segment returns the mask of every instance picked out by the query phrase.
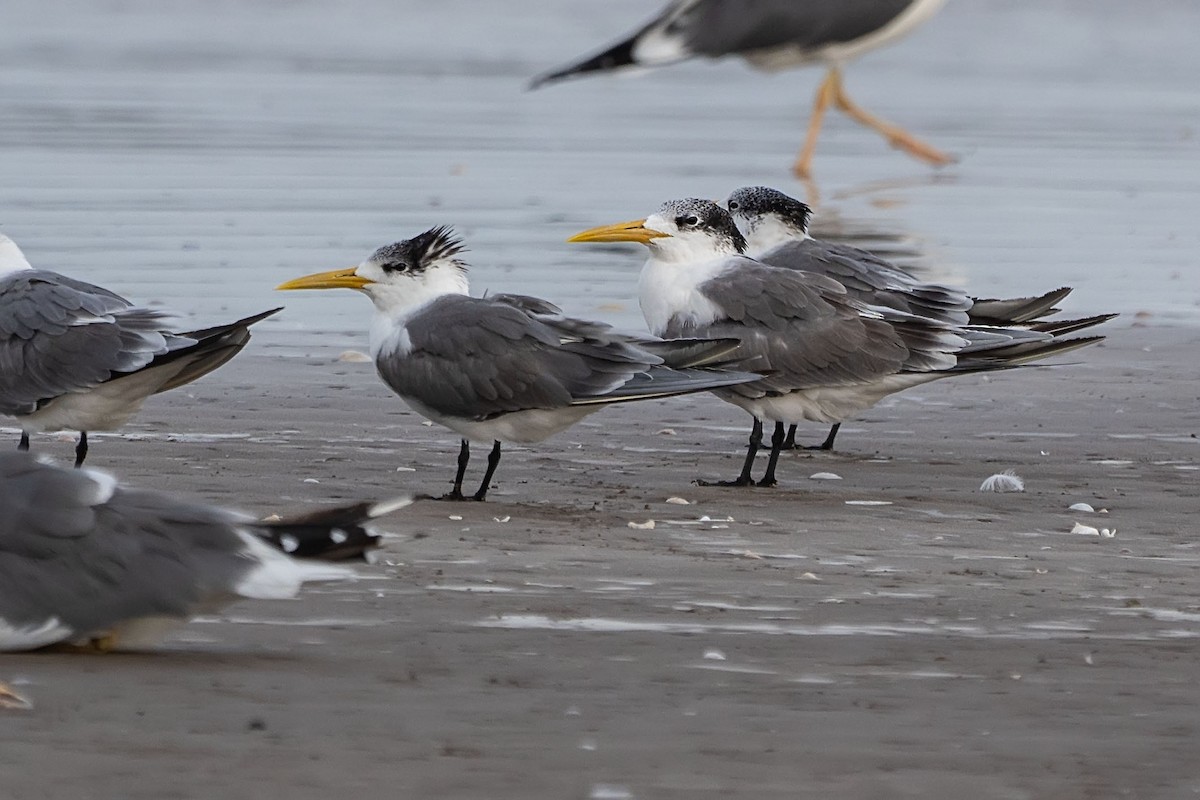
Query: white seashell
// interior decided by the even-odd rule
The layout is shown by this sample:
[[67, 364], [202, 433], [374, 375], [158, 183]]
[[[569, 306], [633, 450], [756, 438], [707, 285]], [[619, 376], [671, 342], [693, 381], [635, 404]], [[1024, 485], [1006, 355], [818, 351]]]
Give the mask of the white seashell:
[[718, 660], [722, 661], [727, 660], [727, 656], [720, 650], [715, 648], [711, 648], [704, 651], [703, 656], [704, 659], [714, 660]]
[[460, 515], [449, 515], [448, 519], [454, 521], [460, 521], [464, 518]]
[[348, 350], [343, 352], [337, 357], [337, 361], [352, 363], [363, 363], [372, 361], [371, 357], [367, 354], [359, 351]]
[[1008, 493], [1013, 492], [1025, 492], [1025, 486], [1023, 481], [1013, 470], [1009, 469], [1001, 473], [995, 474], [984, 480], [980, 486], [979, 491], [986, 492]]
[[498, 523], [506, 523], [510, 521], [511, 517], [510, 515], [507, 515], [503, 517], [494, 517], [493, 520]]
[[1114, 538], [1118, 532], [1115, 528], [1111, 529], [1104, 528], [1106, 529], [1101, 529], [1100, 534], [1103, 538]]
[[641, 523], [633, 521], [628, 521], [628, 527], [633, 529], [646, 530], [650, 530], [655, 528], [655, 521], [651, 519]]
[[318, 484], [321, 482], [317, 479], [313, 478], [302, 479], [304, 483], [313, 484]]
[[692, 503], [684, 498], [680, 497], [668, 497], [665, 502], [669, 504], [684, 505], [688, 505]]
[[1086, 525], [1076, 522], [1071, 531], [1074, 534], [1098, 536], [1100, 535], [1100, 530], [1094, 527]]
[[677, 435], [675, 430], [671, 428], [665, 428], [657, 431], [656, 430], [656, 434], [661, 435], [668, 435], [670, 436]]
[[1095, 512], [1094, 507], [1087, 503], [1079, 502], [1069, 506], [1069, 510], [1073, 511], [1093, 513]]
[[841, 476], [831, 472], [818, 472], [810, 475], [810, 479], [815, 480], [842, 480]]
[[893, 505], [892, 501], [874, 500], [848, 500], [843, 502], [847, 505], [858, 506], [882, 506]]

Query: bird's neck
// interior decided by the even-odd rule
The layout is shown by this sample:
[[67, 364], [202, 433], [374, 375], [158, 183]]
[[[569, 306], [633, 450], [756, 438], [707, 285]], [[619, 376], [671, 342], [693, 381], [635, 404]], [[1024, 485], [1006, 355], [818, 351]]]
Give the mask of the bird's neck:
[[800, 229], [777, 220], [768, 219], [760, 221], [750, 230], [746, 232], [747, 254], [753, 257], [757, 257], [774, 248], [787, 242], [799, 242], [811, 238], [806, 230]]
[[408, 320], [427, 306], [440, 298], [450, 295], [468, 295], [469, 285], [465, 272], [458, 269], [438, 269], [428, 271], [418, 280], [406, 280], [395, 283], [377, 283], [369, 285], [367, 292], [374, 303], [376, 311], [371, 322], [369, 341], [372, 356], [378, 358], [379, 354], [406, 349], [407, 335], [405, 328]]
[[695, 264], [657, 258], [652, 254], [644, 266], [639, 278], [639, 301], [648, 329], [657, 336], [677, 336], [673, 329], [680, 320], [686, 320], [690, 327], [697, 328], [713, 323], [722, 316], [722, 312], [701, 290], [701, 285], [727, 267], [729, 256], [719, 256]]

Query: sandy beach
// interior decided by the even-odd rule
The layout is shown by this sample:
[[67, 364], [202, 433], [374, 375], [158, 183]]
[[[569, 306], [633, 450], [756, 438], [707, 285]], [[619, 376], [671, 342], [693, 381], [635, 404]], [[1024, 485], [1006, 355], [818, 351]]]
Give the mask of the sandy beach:
[[[367, 301], [349, 292], [274, 293], [285, 279], [356, 263], [378, 246], [447, 224], [466, 239], [473, 292], [533, 293], [579, 316], [642, 330], [635, 294], [641, 247], [566, 245], [573, 232], [649, 213], [670, 197], [719, 197], [757, 183], [817, 199], [817, 235], [872, 248], [929, 278], [997, 298], [1074, 286], [1064, 316], [1120, 312], [1104, 344], [1067, 355], [1068, 365], [943, 381], [897, 395], [842, 428], [837, 452], [785, 454], [775, 490], [700, 488], [695, 479], [733, 478], [741, 464], [750, 417], [706, 395], [609, 409], [537, 447], [508, 447], [487, 504], [421, 501], [378, 524], [389, 537], [357, 582], [319, 587], [293, 602], [246, 602], [182, 628], [155, 652], [101, 656], [27, 654], [0, 656], [0, 678], [32, 701], [31, 711], [0, 711], [0, 800], [341, 800], [641, 800], [715, 798], [998, 800], [1195, 797], [1200, 794], [1197, 640], [1200, 636], [1200, 360], [1197, 94], [1199, 4], [1168, 0], [1025, 3], [952, 2], [907, 39], [848, 66], [845, 83], [859, 103], [961, 159], [938, 171], [889, 149], [877, 134], [831, 113], [807, 187], [787, 172], [804, 132], [819, 69], [764, 75], [737, 61], [686, 63], [633, 80], [595, 78], [529, 93], [529, 78], [623, 33], [659, 6], [654, 0], [574, 0], [505, 6], [470, 0], [245, 0], [9, 0], [0, 23], [0, 226], [34, 263], [179, 313], [186, 327], [199, 328], [285, 304], [237, 358], [200, 382], [153, 399], [120, 434], [93, 434], [88, 462], [129, 482], [268, 515], [359, 499], [448, 491], [459, 441], [409, 412], [351, 352], [366, 350]], [[980, 493], [983, 480], [1009, 469], [1025, 480], [1024, 493]], [[40, 435], [33, 448], [69, 464], [74, 436]], [[0, 418], [0, 447], [16, 447], [18, 432]], [[480, 480], [484, 454], [479, 447], [466, 484]]]
[[[487, 798], [746, 797], [1183, 797], [1196, 791], [1194, 650], [1200, 619], [1195, 593], [1197, 482], [1200, 478], [1199, 331], [1118, 322], [1104, 345], [1079, 352], [1074, 365], [942, 382], [899, 395], [843, 429], [840, 453], [785, 455], [776, 490], [701, 488], [692, 481], [736, 473], [748, 419], [708, 396], [610, 409], [538, 447], [508, 449], [489, 503], [420, 502], [379, 525], [391, 536], [358, 582], [308, 592], [299, 602], [245, 603], [187, 626], [158, 653], [97, 657], [42, 654], [5, 656], [0, 673], [33, 701], [34, 711], [1, 715], [0, 767], [8, 797], [425, 797]], [[372, 364], [339, 362], [337, 350], [295, 358], [248, 352], [181, 398], [156, 397], [127, 435], [95, 437], [92, 458], [137, 485], [173, 490], [267, 514], [350, 498], [444, 491], [452, 474], [456, 440], [410, 413], [375, 379]], [[981, 481], [1008, 468], [1025, 480], [1024, 493], [980, 494]], [[40, 436], [36, 448], [66, 460], [72, 445]], [[1071, 532], [1076, 523], [1116, 532], [1111, 536]], [[1067, 510], [1084, 501], [1097, 513]]]

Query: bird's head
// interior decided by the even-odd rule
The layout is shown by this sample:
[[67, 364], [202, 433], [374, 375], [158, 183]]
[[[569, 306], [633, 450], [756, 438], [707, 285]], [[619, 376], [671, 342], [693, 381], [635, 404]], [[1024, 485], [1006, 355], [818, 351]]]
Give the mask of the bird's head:
[[693, 198], [667, 201], [655, 212], [644, 219], [589, 229], [571, 237], [569, 242], [611, 242], [632, 241], [647, 244], [654, 257], [662, 261], [693, 263], [744, 252], [746, 243], [727, 211], [712, 201]]
[[351, 288], [368, 295], [380, 311], [386, 312], [417, 307], [437, 297], [448, 294], [464, 294], [468, 293], [467, 267], [457, 256], [466, 249], [448, 226], [439, 226], [426, 231], [412, 238], [381, 247], [356, 267], [313, 274], [286, 282], [275, 288], [282, 290]]
[[806, 238], [812, 211], [808, 205], [777, 190], [766, 187], [745, 187], [732, 192], [725, 204], [738, 227], [744, 235], [752, 252], [759, 253], [784, 242]]

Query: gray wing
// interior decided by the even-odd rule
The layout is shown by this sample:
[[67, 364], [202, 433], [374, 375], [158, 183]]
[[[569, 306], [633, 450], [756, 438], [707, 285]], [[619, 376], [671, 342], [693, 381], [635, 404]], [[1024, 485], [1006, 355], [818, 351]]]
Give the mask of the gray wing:
[[201, 601], [226, 593], [255, 562], [238, 554], [243, 546], [233, 528], [234, 515], [215, 509], [173, 501], [156, 493], [116, 489], [87, 470], [66, 470], [40, 463], [26, 453], [0, 453], [0, 590], [0, 628], [35, 628], [54, 618], [81, 637], [125, 620], [148, 616], [186, 616]]
[[504, 301], [457, 296], [441, 298], [407, 323], [407, 330], [412, 348], [408, 354], [376, 359], [381, 378], [399, 394], [445, 414], [479, 420], [502, 413], [537, 408], [546, 409], [563, 407], [603, 396], [621, 387], [634, 375], [661, 360], [613, 336], [605, 336], [606, 326], [569, 319], [559, 321], [532, 315]]
[[914, 0], [702, 0], [691, 3], [676, 3], [664, 16], [675, 15], [665, 23], [667, 32], [675, 27], [682, 33], [689, 48], [698, 55], [710, 57], [744, 53], [786, 45], [809, 49], [852, 41], [884, 27], [911, 5]]
[[68, 392], [86, 389], [107, 380], [112, 374], [133, 371], [149, 363], [155, 356], [195, 342], [172, 334], [164, 329], [164, 314], [132, 306], [129, 302], [108, 290], [47, 271], [27, 270], [0, 279], [0, 413], [15, 415], [31, 413], [41, 403]]
[[861, 385], [898, 372], [948, 368], [957, 363], [953, 353], [964, 345], [963, 340], [937, 321], [869, 309], [848, 297], [842, 285], [824, 276], [769, 267], [749, 259], [735, 258], [725, 270], [699, 287], [702, 294], [725, 314], [722, 319], [700, 327], [683, 317], [673, 318], [666, 332], [670, 336], [736, 337], [742, 340], [740, 368], [767, 373], [760, 380], [733, 388], [750, 397], [810, 388]]
[[842, 284], [851, 298], [867, 305], [884, 307], [931, 318], [954, 325], [967, 324], [973, 299], [961, 290], [940, 284], [922, 282], [915, 276], [891, 263], [868, 252], [851, 246], [810, 239], [786, 242], [761, 255], [758, 260], [771, 266], [811, 272], [830, 277]]

